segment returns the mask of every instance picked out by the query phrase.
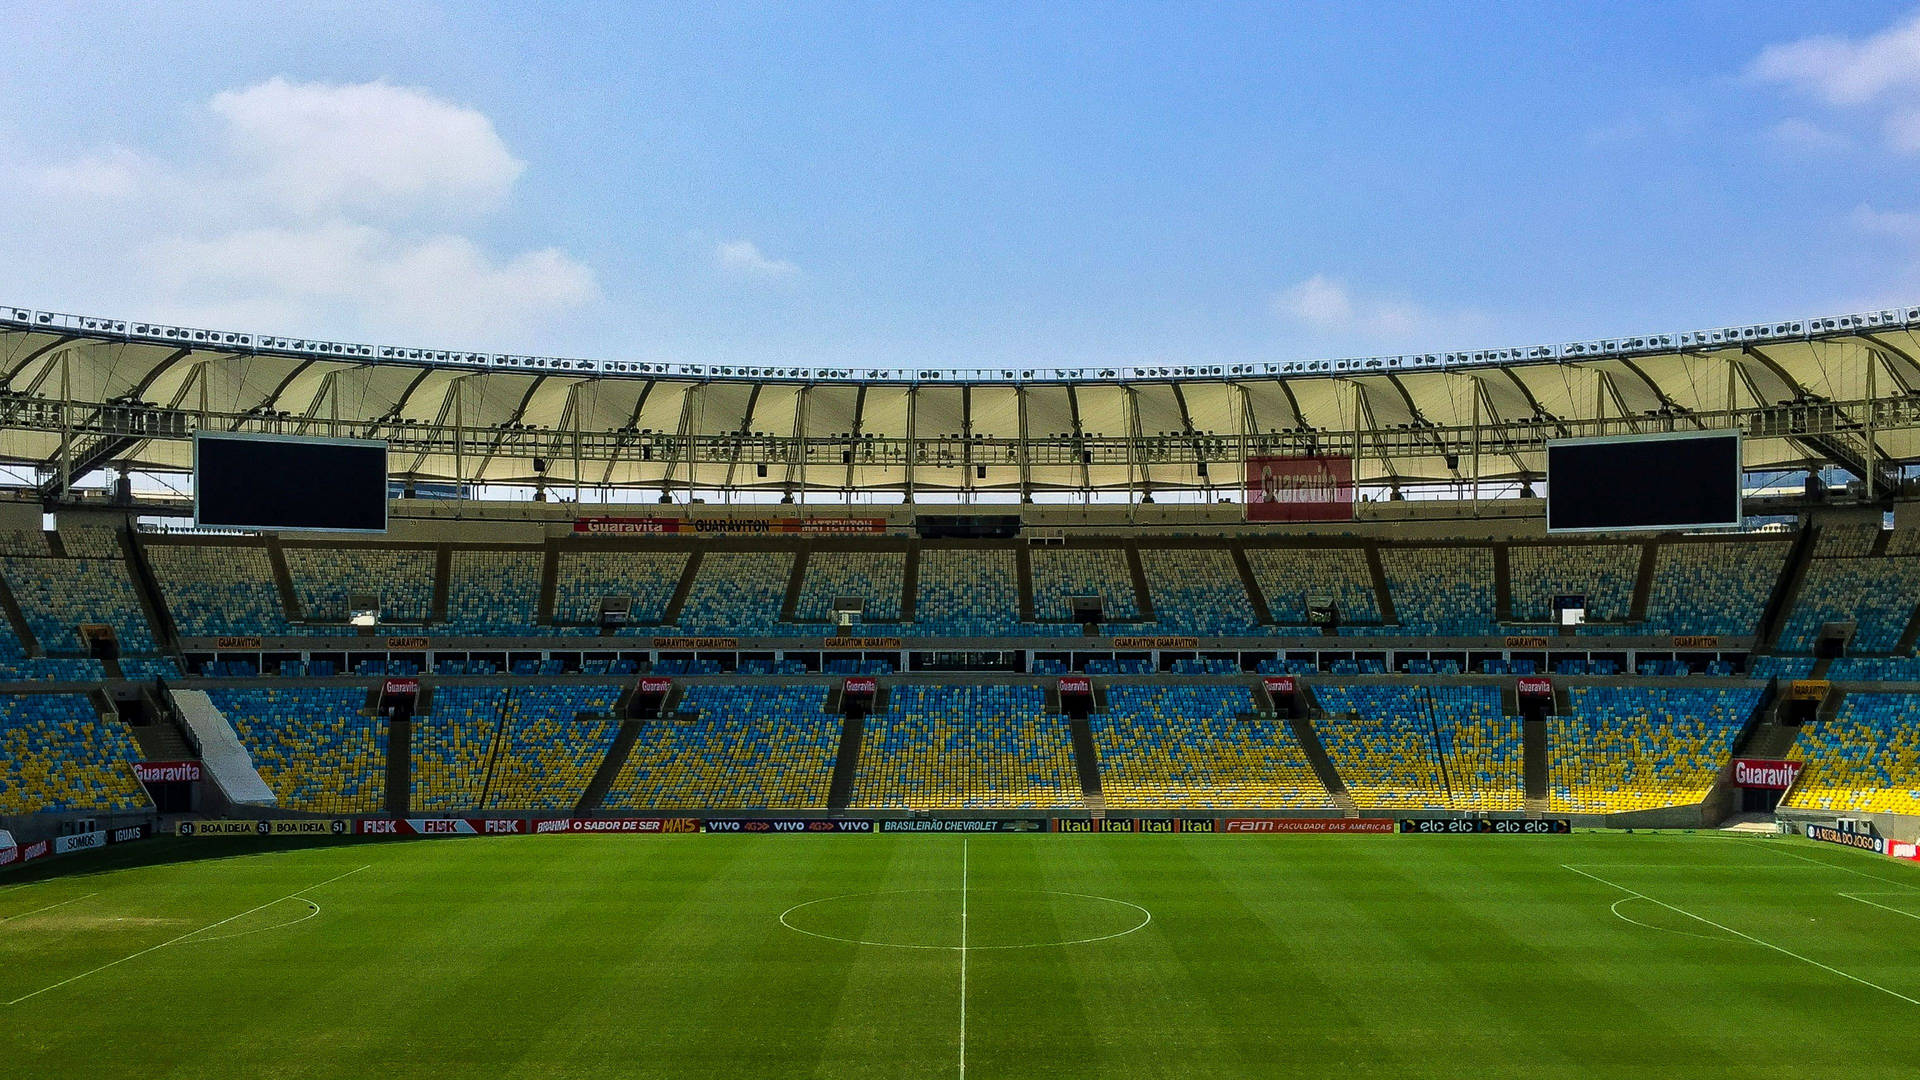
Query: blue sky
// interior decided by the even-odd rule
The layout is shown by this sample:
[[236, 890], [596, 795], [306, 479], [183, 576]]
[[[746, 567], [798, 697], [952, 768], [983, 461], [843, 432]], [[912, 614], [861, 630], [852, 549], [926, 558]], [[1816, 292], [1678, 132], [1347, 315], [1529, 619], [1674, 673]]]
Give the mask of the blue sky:
[[273, 12], [258, 4], [0, 4], [19, 62], [0, 72], [0, 303], [295, 334], [629, 359], [884, 366], [1243, 361], [1510, 344], [1739, 322], [1920, 301], [1920, 13], [1908, 4], [1850, 3], [1483, 4], [789, 4], [702, 6], [329, 3]]

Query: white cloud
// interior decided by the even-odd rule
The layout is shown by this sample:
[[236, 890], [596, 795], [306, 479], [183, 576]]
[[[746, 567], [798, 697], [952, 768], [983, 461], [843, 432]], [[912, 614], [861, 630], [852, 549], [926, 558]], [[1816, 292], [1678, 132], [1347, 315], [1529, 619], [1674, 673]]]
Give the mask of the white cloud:
[[721, 269], [739, 276], [765, 278], [784, 278], [799, 274], [799, 267], [791, 261], [773, 258], [767, 255], [753, 242], [745, 240], [718, 243], [713, 250], [714, 260]]
[[288, 209], [314, 214], [350, 209], [380, 212], [422, 210], [485, 211], [498, 205], [526, 167], [507, 150], [488, 116], [416, 89], [375, 82], [349, 85], [297, 84], [278, 77], [245, 89], [215, 94], [208, 106], [223, 124], [222, 134], [232, 155], [252, 168], [254, 182]]
[[1892, 91], [1920, 88], [1920, 13], [1888, 29], [1858, 40], [1836, 36], [1817, 36], [1766, 48], [1750, 67], [1750, 73], [1759, 79], [1790, 84], [1836, 106], [1865, 105]]
[[1770, 140], [1786, 148], [1807, 152], [1844, 150], [1851, 144], [1846, 136], [1803, 118], [1791, 117], [1778, 122], [1768, 129], [1767, 135]]
[[[1415, 305], [1398, 300], [1357, 296], [1345, 283], [1319, 273], [1273, 296], [1273, 307], [1282, 317], [1317, 332], [1366, 341], [1405, 340], [1422, 334], [1464, 329], [1464, 323], [1476, 321], [1470, 317], [1437, 317]], [[1430, 347], [1451, 347], [1454, 343], [1430, 343]]]
[[41, 267], [37, 276], [55, 306], [75, 306], [96, 296], [117, 306], [103, 313], [258, 331], [462, 347], [527, 348], [512, 341], [600, 297], [593, 270], [557, 248], [495, 252], [451, 226], [501, 205], [524, 170], [484, 114], [417, 90], [377, 82], [354, 85], [296, 84], [277, 78], [209, 99], [215, 145], [167, 157], [115, 145], [65, 161], [36, 163], [18, 153], [0, 155], [18, 163], [0, 174], [0, 201], [32, 199], [32, 220], [0, 221], [0, 247], [24, 251], [60, 245], [90, 253], [86, 260]]
[[1865, 116], [1878, 123], [1889, 146], [1902, 153], [1920, 152], [1920, 13], [1879, 32], [1858, 39], [1827, 35], [1767, 47], [1747, 68], [1750, 78], [1783, 85], [1840, 111]]
[[1911, 243], [1920, 243], [1920, 213], [1909, 211], [1883, 211], [1863, 203], [1856, 207], [1848, 218], [1853, 227], [1864, 233], [1891, 237]]
[[584, 304], [599, 296], [592, 271], [555, 248], [497, 259], [464, 236], [442, 234], [413, 239], [399, 237], [377, 227], [337, 220], [313, 226], [245, 230], [205, 239], [175, 238], [158, 241], [141, 251], [140, 260], [173, 301], [205, 311], [264, 309], [279, 312], [294, 325], [323, 326], [336, 317], [428, 336], [430, 340], [486, 340], [490, 335], [516, 332], [544, 315]]

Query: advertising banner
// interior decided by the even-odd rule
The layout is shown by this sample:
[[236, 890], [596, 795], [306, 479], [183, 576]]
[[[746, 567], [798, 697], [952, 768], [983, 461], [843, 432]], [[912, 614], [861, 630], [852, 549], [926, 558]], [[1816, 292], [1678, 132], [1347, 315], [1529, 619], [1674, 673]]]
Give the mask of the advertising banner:
[[1221, 831], [1228, 833], [1305, 834], [1392, 834], [1397, 830], [1394, 819], [1346, 819], [1264, 818], [1260, 819], [1226, 819], [1221, 822]]
[[1211, 820], [1184, 822], [1180, 819], [1168, 817], [1154, 818], [1109, 818], [1100, 820], [1073, 818], [1058, 818], [1053, 821], [1053, 831], [1057, 833], [1106, 833], [1173, 834], [1184, 832], [1213, 832]]
[[879, 831], [883, 833], [980, 833], [1003, 832], [1032, 833], [1048, 831], [1049, 821], [1044, 818], [1018, 818], [1014, 819], [886, 820], [879, 822]]
[[259, 636], [246, 635], [216, 636], [215, 641], [215, 650], [220, 651], [259, 651], [263, 646], [263, 638]]
[[1493, 820], [1437, 819], [1402, 819], [1399, 823], [1401, 833], [1443, 835], [1494, 834], [1519, 835], [1562, 835], [1571, 833], [1571, 823], [1564, 819]]
[[1198, 648], [1198, 638], [1190, 636], [1119, 636], [1111, 639], [1110, 647], [1115, 649], [1132, 650], [1184, 650]]
[[1503, 646], [1508, 649], [1546, 649], [1549, 645], [1549, 639], [1544, 636], [1518, 635], [1510, 635], [1503, 638]]
[[703, 650], [731, 650], [738, 647], [738, 639], [734, 637], [653, 637], [650, 642], [651, 649], [660, 650], [683, 651]]
[[1551, 680], [1547, 678], [1531, 677], [1522, 677], [1517, 680], [1517, 695], [1524, 697], [1537, 696], [1550, 697], [1553, 692]]
[[19, 861], [19, 849], [15, 843], [11, 833], [5, 830], [0, 830], [0, 867]]
[[877, 679], [872, 676], [855, 676], [846, 678], [843, 682], [843, 694], [852, 695], [872, 695], [876, 693], [878, 688]]
[[413, 677], [401, 677], [384, 679], [382, 690], [383, 696], [404, 696], [417, 695], [420, 688], [420, 679]]
[[1091, 678], [1084, 676], [1070, 676], [1059, 678], [1057, 685], [1058, 693], [1063, 696], [1085, 696], [1092, 694], [1092, 687]]
[[760, 534], [855, 535], [883, 534], [886, 530], [886, 519], [860, 518], [811, 518], [683, 520], [678, 518], [596, 516], [575, 519], [572, 531], [579, 535]]
[[1355, 490], [1352, 459], [1345, 457], [1321, 456], [1249, 456], [1246, 461], [1245, 515], [1248, 521], [1352, 521], [1354, 516]]
[[1677, 635], [1672, 638], [1672, 646], [1677, 649], [1717, 650], [1719, 646], [1719, 637], [1714, 635]]
[[650, 677], [640, 679], [640, 692], [644, 694], [665, 694], [671, 692], [672, 682], [670, 678]]
[[683, 834], [700, 832], [700, 820], [691, 818], [619, 818], [615, 819], [537, 819], [532, 822], [532, 832], [536, 834]]
[[1773, 790], [1785, 790], [1790, 788], [1804, 768], [1804, 763], [1796, 761], [1738, 758], [1732, 762], [1732, 775], [1734, 784], [1739, 787]]
[[1270, 696], [1278, 697], [1295, 693], [1296, 689], [1295, 676], [1271, 676], [1263, 679], [1264, 688]]
[[172, 761], [168, 762], [138, 762], [133, 765], [136, 779], [144, 783], [200, 782], [203, 778], [201, 762], [195, 761]]
[[135, 825], [119, 827], [108, 831], [107, 839], [110, 844], [116, 844], [141, 840], [145, 839], [152, 835], [152, 829], [148, 823], [140, 823]]
[[184, 820], [177, 823], [176, 834], [183, 837], [304, 836], [349, 835], [353, 830], [353, 822], [348, 819], [248, 819], [226, 820], [217, 819], [196, 821]]
[[824, 651], [895, 651], [902, 647], [903, 639], [899, 637], [829, 637], [821, 640], [819, 647]]
[[868, 819], [707, 819], [702, 822], [704, 832], [727, 834], [764, 834], [787, 833], [825, 834], [869, 834], [875, 832], [875, 821]]
[[1789, 682], [1787, 700], [1819, 702], [1824, 701], [1831, 688], [1831, 682], [1827, 680], [1802, 679]]
[[1886, 842], [1881, 838], [1862, 833], [1853, 832], [1822, 825], [1808, 824], [1806, 828], [1806, 837], [1811, 840], [1851, 847], [1880, 854], [1886, 851]]
[[53, 853], [57, 855], [69, 854], [77, 851], [94, 849], [106, 846], [108, 837], [105, 831], [96, 830], [89, 832], [58, 837], [53, 840]]

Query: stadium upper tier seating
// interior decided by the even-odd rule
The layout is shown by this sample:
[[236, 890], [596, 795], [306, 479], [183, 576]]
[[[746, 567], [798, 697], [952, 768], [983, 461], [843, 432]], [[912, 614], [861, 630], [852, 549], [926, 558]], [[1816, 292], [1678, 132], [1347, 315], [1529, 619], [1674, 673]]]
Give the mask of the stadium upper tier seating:
[[1033, 549], [1030, 556], [1035, 617], [1040, 622], [1072, 621], [1073, 617], [1072, 597], [1098, 597], [1102, 603], [1102, 616], [1109, 621], [1134, 620], [1138, 615], [1136, 592], [1126, 552], [1118, 548], [1041, 547]]
[[149, 809], [153, 804], [133, 774], [132, 763], [141, 759], [138, 748], [118, 720], [102, 720], [82, 695], [39, 695], [35, 696], [0, 696], [0, 815], [79, 811], [109, 813]]
[[1516, 544], [1507, 548], [1511, 580], [1511, 614], [1516, 621], [1541, 623], [1556, 621], [1554, 598], [1565, 595], [1584, 596], [1588, 620], [1623, 622], [1629, 618], [1642, 554], [1641, 546], [1618, 544]]
[[1913, 617], [1916, 602], [1920, 602], [1920, 557], [1815, 556], [1806, 570], [1791, 617], [1780, 637], [1781, 648], [1798, 652], [1811, 651], [1824, 623], [1853, 622], [1856, 628], [1848, 647], [1850, 652], [1885, 653], [1893, 649]]
[[1108, 806], [1117, 809], [1209, 808], [1329, 808], [1334, 803], [1287, 721], [1252, 714], [1252, 694], [1243, 686], [1113, 686], [1108, 689], [1108, 710], [1091, 716], [1090, 723], [1100, 765], [1101, 791]]
[[343, 623], [348, 617], [350, 600], [363, 595], [378, 598], [382, 622], [425, 625], [431, 618], [435, 583], [435, 552], [429, 548], [382, 548], [355, 546], [318, 547], [289, 544], [282, 547], [285, 564], [306, 620], [310, 623]]
[[147, 553], [179, 634], [188, 636], [275, 635], [290, 632], [266, 547], [251, 545], [178, 543], [147, 545]]
[[630, 621], [636, 624], [657, 624], [663, 621], [689, 558], [688, 552], [644, 551], [569, 551], [559, 554], [556, 565], [556, 587], [553, 617], [556, 624], [590, 626], [598, 624], [601, 600], [610, 597], [625, 597], [629, 603]]
[[1780, 577], [1791, 544], [1785, 539], [1755, 537], [1736, 542], [1665, 542], [1657, 545], [1654, 575], [1648, 599], [1646, 631], [1655, 634], [1696, 634], [1735, 635], [1753, 632]]
[[1788, 807], [1810, 810], [1920, 815], [1920, 695], [1906, 694], [1849, 693], [1834, 718], [1806, 723], [1789, 757], [1807, 764], [1784, 802]]
[[1003, 547], [967, 546], [927, 546], [922, 549], [918, 567], [918, 592], [914, 629], [923, 634], [951, 636], [988, 636], [1013, 632], [1019, 623], [1018, 567], [1013, 550]]
[[851, 807], [899, 809], [1061, 808], [1084, 805], [1072, 756], [1070, 728], [1065, 717], [1045, 712], [1045, 697], [1038, 688], [1022, 686], [905, 686], [894, 687], [887, 711], [867, 718], [864, 742], [854, 778]]
[[1378, 594], [1365, 550], [1356, 547], [1324, 548], [1260, 547], [1249, 545], [1246, 550], [1248, 561], [1275, 623], [1283, 628], [1309, 626], [1308, 603], [1331, 601], [1337, 606], [1342, 623], [1378, 623], [1381, 617]]
[[1219, 547], [1196, 547], [1188, 548], [1141, 548], [1141, 561], [1154, 606], [1158, 628], [1166, 632], [1216, 636], [1241, 636], [1260, 633], [1258, 620], [1230, 551]]
[[1484, 636], [1495, 632], [1495, 581], [1493, 552], [1489, 548], [1452, 546], [1428, 548], [1383, 548], [1380, 556], [1402, 633], [1419, 636]]
[[111, 555], [98, 555], [99, 546], [90, 546], [86, 557], [0, 557], [0, 568], [24, 618], [42, 650], [48, 653], [77, 653], [85, 650], [78, 628], [84, 624], [111, 625], [122, 650], [130, 654], [153, 653], [157, 646], [140, 598], [132, 583], [118, 540], [107, 534], [113, 546]]
[[827, 689], [822, 686], [728, 686], [704, 684], [689, 687], [679, 706], [682, 716], [645, 721], [626, 762], [607, 795], [607, 806], [641, 809], [684, 809], [706, 807], [733, 809], [824, 809], [842, 728], [842, 717], [825, 712]]
[[778, 622], [788, 588], [795, 556], [791, 551], [715, 551], [704, 554], [682, 610], [679, 627], [690, 634], [771, 633]]
[[535, 633], [544, 554], [537, 550], [479, 550], [455, 549], [450, 556], [446, 632], [456, 635], [493, 636], [518, 636]]
[[806, 564], [802, 588], [795, 609], [795, 621], [818, 623], [833, 622], [836, 600], [843, 598], [863, 600], [862, 620], [899, 620], [904, 590], [906, 553], [897, 551], [815, 551]]
[[1694, 804], [1704, 798], [1760, 699], [1758, 686], [1706, 687], [1631, 687], [1597, 686], [1570, 689], [1571, 715], [1549, 717], [1551, 808], [1557, 811], [1611, 813]]

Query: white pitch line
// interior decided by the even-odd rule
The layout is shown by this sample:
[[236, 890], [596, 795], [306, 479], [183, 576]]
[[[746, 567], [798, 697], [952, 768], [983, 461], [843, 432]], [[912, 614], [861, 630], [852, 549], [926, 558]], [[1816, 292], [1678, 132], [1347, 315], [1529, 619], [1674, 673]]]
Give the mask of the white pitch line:
[[1840, 896], [1866, 905], [1914, 919], [1920, 920], [1920, 914], [1896, 908], [1869, 900], [1858, 894], [1842, 892]]
[[1920, 886], [1907, 882], [1871, 874], [1827, 860], [1814, 858], [1777, 847], [1770, 847], [1775, 853], [1805, 862], [1850, 874], [1867, 879], [1908, 889], [1920, 890]]
[[960, 960], [960, 976], [959, 1079], [965, 1080], [966, 1070], [967, 990], [968, 928], [969, 917], [968, 912], [969, 882], [968, 839], [963, 837], [961, 939], [959, 950]]
[[300, 898], [300, 894], [337, 881], [369, 868], [373, 865], [367, 864], [355, 869], [301, 889], [282, 897], [139, 951], [4, 1003], [7, 1007], [12, 1006], [166, 947], [229, 923], [245, 916], [290, 899]]
[[95, 893], [91, 893], [37, 909], [2, 918], [0, 918], [0, 923], [6, 923], [21, 918], [47, 911], [99, 895], [96, 891]]
[[1826, 971], [1858, 984], [1874, 989], [1915, 1006], [1920, 1006], [1920, 999], [1916, 999], [1818, 961], [1793, 952], [1782, 947], [1716, 922], [1609, 880], [1579, 869], [1571, 864], [1561, 864], [1565, 869], [1662, 907], [1773, 951]]

